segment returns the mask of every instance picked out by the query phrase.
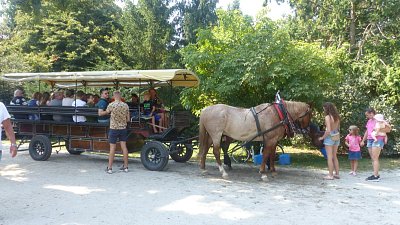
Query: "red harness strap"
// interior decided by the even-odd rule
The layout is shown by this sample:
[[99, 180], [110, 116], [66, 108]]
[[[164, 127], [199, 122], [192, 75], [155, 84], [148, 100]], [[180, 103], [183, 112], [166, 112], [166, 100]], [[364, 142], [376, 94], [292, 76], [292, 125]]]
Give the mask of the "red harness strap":
[[[281, 103], [274, 103], [274, 106], [276, 110], [281, 121], [285, 121], [286, 119], [284, 113], [279, 105], [282, 104], [283, 107], [286, 107], [286, 105], [283, 99], [281, 99]], [[294, 134], [291, 129], [287, 123], [284, 123], [285, 132], [288, 137], [293, 137]], [[286, 112], [287, 119], [290, 123], [291, 118], [289, 118], [289, 114], [288, 116]]]

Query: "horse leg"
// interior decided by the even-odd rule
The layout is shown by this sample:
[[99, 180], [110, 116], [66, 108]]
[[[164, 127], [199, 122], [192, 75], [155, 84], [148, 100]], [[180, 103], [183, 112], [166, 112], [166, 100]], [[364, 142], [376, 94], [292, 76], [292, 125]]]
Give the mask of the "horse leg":
[[206, 157], [212, 144], [211, 138], [210, 138], [207, 133], [207, 139], [205, 145], [201, 147], [203, 148], [201, 152], [202, 154], [200, 156], [200, 169], [203, 175], [207, 173], [206, 168], [205, 170], [205, 165]]
[[231, 170], [232, 169], [230, 155], [229, 157], [228, 150], [232, 140], [230, 137], [224, 136], [222, 139], [221, 147], [223, 151], [224, 160], [224, 164], [228, 166], [229, 170]]
[[273, 177], [277, 175], [276, 169], [275, 168], [275, 164], [276, 150], [277, 144], [276, 144], [272, 146], [270, 152], [270, 170], [272, 173], [272, 175]]
[[220, 173], [221, 171], [222, 176], [224, 179], [228, 178], [228, 175], [225, 170], [222, 164], [220, 157], [220, 144], [219, 142], [215, 143], [214, 141], [213, 146], [213, 152], [218, 166]]
[[262, 162], [260, 166], [259, 172], [261, 175], [261, 179], [264, 181], [268, 181], [268, 179], [266, 171], [266, 164], [267, 160], [269, 157], [269, 151], [266, 144], [265, 143], [262, 151], [263, 158]]

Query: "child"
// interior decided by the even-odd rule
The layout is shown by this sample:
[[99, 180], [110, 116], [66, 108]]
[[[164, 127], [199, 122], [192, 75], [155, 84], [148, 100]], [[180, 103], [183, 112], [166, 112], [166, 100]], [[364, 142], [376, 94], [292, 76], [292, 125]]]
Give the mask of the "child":
[[377, 114], [373, 117], [376, 121], [374, 128], [371, 134], [372, 138], [373, 138], [374, 142], [378, 142], [378, 138], [384, 141], [384, 144], [388, 143], [387, 142], [387, 136], [384, 128], [389, 124], [384, 120], [384, 118], [383, 114]]
[[158, 131], [155, 125], [156, 120], [158, 123], [159, 121], [159, 117], [157, 113], [155, 113], [156, 108], [152, 101], [150, 99], [150, 95], [149, 93], [145, 93], [144, 96], [144, 100], [142, 104], [143, 108], [143, 115], [146, 117], [151, 117], [151, 122], [153, 127], [153, 131], [154, 133], [158, 133]]
[[357, 126], [353, 125], [349, 127], [349, 133], [346, 137], [345, 140], [345, 145], [349, 148], [349, 152], [348, 157], [350, 161], [351, 165], [351, 170], [350, 175], [356, 176], [357, 173], [356, 173], [358, 165], [358, 160], [361, 159], [361, 155], [360, 146], [362, 140], [361, 136], [359, 136], [358, 132], [359, 130]]

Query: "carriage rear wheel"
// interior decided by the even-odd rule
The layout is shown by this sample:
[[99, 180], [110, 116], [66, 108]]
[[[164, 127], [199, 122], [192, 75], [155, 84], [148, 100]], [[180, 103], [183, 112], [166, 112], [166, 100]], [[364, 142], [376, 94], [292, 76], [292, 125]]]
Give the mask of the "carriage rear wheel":
[[182, 143], [172, 142], [170, 146], [170, 155], [173, 160], [177, 162], [183, 163], [189, 161], [193, 154], [193, 147], [191, 144], [187, 143]]
[[35, 135], [30, 142], [29, 147], [29, 153], [32, 159], [36, 160], [37, 161], [46, 161], [50, 156], [52, 152], [52, 145], [50, 140], [47, 136], [41, 135]]
[[152, 142], [148, 142], [142, 147], [141, 154], [141, 161], [145, 168], [152, 171], [161, 171], [165, 168], [168, 163], [169, 156], [168, 151], [168, 150], [164, 144], [158, 141], [150, 141]]

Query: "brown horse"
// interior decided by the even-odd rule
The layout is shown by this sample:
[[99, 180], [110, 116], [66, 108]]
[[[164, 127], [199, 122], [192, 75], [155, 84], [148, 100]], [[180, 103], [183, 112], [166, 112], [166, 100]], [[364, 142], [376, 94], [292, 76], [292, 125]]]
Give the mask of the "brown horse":
[[[213, 105], [203, 109], [200, 115], [199, 134], [199, 144], [200, 168], [205, 172], [205, 160], [210, 147], [213, 145], [213, 152], [217, 162], [218, 166], [223, 178], [227, 178], [228, 175], [222, 165], [220, 158], [220, 148], [222, 136], [227, 136], [235, 140], [242, 141], [264, 141], [263, 159], [260, 167], [260, 171], [263, 181], [267, 179], [265, 167], [268, 157], [271, 156], [270, 163], [271, 171], [275, 171], [274, 161], [275, 152], [278, 141], [285, 137], [286, 129], [292, 125], [299, 129], [304, 129], [308, 128], [311, 120], [311, 110], [309, 105], [301, 102], [288, 101], [284, 103], [287, 114], [285, 119], [280, 118], [277, 110], [273, 104], [265, 103], [252, 108], [255, 110], [244, 108], [238, 108], [222, 104]], [[257, 125], [254, 114], [258, 115], [259, 125]]]

